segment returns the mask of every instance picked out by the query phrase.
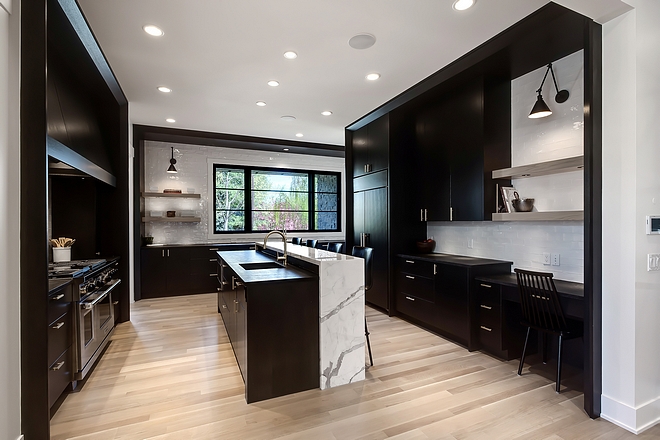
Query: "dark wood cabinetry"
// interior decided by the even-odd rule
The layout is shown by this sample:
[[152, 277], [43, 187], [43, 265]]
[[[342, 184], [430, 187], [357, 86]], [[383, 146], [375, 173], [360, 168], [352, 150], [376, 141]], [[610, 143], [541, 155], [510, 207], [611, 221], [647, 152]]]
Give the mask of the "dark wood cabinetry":
[[67, 284], [49, 293], [48, 300], [48, 393], [49, 408], [53, 406], [73, 379], [73, 370], [72, 359], [73, 349], [72, 345], [73, 329], [72, 290], [71, 284]]
[[387, 169], [389, 161], [388, 153], [389, 147], [389, 120], [388, 115], [385, 115], [365, 126], [355, 132], [352, 139], [353, 163], [353, 177], [357, 177], [362, 175]]

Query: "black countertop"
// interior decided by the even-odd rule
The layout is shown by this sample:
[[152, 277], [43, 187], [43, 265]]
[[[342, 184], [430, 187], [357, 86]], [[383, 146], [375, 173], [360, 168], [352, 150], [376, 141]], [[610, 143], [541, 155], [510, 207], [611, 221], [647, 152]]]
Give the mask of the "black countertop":
[[273, 259], [255, 250], [239, 250], [235, 251], [218, 251], [217, 253], [222, 259], [236, 274], [246, 284], [268, 282], [287, 281], [291, 281], [316, 278], [316, 275], [290, 265], [284, 267], [265, 269], [247, 270], [240, 264], [253, 263], [275, 262]]
[[49, 289], [48, 293], [49, 295], [53, 293], [62, 288], [68, 284], [71, 283], [71, 279], [66, 279], [68, 278], [60, 279], [62, 278], [58, 279], [49, 279]]
[[488, 259], [485, 258], [436, 253], [430, 254], [399, 254], [398, 257], [415, 259], [432, 262], [433, 263], [440, 263], [463, 266], [483, 266], [506, 263], [507, 264], [513, 264], [512, 262], [508, 261]]
[[[583, 298], [584, 296], [584, 283], [579, 283], [553, 279], [558, 293], [561, 295]], [[476, 280], [495, 284], [518, 288], [516, 273], [510, 273], [508, 274], [494, 275], [480, 276], [475, 278]]]

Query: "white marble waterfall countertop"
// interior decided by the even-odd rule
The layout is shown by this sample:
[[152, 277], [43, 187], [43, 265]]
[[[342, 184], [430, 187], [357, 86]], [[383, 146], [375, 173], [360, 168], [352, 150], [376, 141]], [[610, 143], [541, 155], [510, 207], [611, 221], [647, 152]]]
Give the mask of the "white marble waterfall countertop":
[[[287, 252], [289, 256], [317, 265], [319, 276], [320, 379], [319, 388], [325, 389], [364, 380], [365, 376], [365, 302], [364, 279], [364, 260], [361, 258], [293, 244], [287, 244]], [[274, 237], [273, 242], [269, 241], [266, 247], [273, 251], [283, 252], [284, 245]], [[263, 249], [263, 243], [257, 243], [257, 249]]]

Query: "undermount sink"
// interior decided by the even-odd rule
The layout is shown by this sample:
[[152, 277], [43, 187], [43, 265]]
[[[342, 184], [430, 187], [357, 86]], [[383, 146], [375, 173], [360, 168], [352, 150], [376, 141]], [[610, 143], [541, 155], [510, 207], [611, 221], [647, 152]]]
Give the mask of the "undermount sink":
[[271, 269], [278, 269], [283, 268], [283, 266], [275, 262], [259, 262], [257, 263], [246, 263], [240, 264], [241, 267], [246, 270], [250, 270]]

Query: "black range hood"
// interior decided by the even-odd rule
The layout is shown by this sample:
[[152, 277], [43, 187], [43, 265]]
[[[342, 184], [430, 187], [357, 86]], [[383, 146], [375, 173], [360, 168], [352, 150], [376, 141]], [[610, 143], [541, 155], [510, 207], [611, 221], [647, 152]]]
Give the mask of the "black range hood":
[[112, 174], [84, 157], [50, 136], [47, 136], [47, 150], [49, 157], [49, 175], [54, 176], [63, 176], [92, 177], [116, 188], [116, 177]]

